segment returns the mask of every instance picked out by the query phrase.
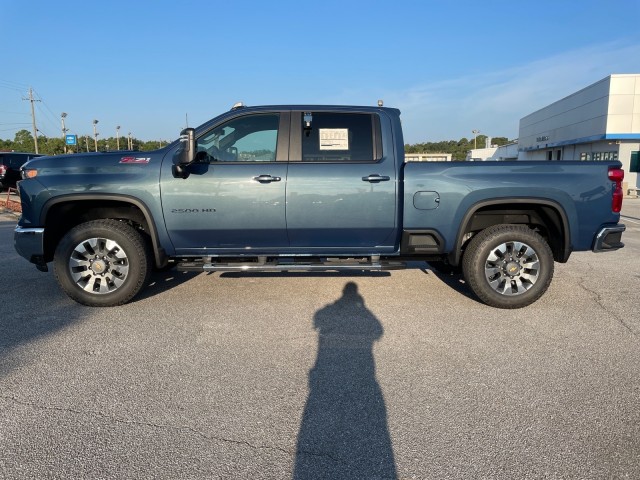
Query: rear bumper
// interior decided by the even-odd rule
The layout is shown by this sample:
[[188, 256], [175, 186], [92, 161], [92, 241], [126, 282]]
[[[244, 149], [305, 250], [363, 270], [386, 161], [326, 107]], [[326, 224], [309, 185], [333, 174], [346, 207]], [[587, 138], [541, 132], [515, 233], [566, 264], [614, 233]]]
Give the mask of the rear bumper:
[[621, 236], [626, 228], [624, 224], [620, 224], [610, 227], [604, 227], [599, 231], [594, 240], [592, 251], [597, 253], [617, 250], [625, 246], [621, 241]]
[[46, 263], [44, 259], [44, 228], [25, 228], [17, 226], [14, 232], [14, 245], [18, 254], [36, 265], [40, 269], [46, 269]]

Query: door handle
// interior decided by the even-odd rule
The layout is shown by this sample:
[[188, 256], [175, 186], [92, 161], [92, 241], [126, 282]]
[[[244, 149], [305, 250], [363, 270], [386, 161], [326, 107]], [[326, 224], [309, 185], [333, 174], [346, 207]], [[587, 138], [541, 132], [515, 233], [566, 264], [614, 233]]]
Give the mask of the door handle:
[[254, 180], [260, 183], [266, 183], [277, 182], [281, 181], [281, 177], [274, 176], [268, 175], [260, 175], [252, 178]]
[[375, 183], [383, 181], [389, 181], [391, 177], [387, 176], [384, 176], [376, 174], [371, 174], [371, 175], [363, 177], [362, 178], [363, 181], [372, 182], [370, 183]]

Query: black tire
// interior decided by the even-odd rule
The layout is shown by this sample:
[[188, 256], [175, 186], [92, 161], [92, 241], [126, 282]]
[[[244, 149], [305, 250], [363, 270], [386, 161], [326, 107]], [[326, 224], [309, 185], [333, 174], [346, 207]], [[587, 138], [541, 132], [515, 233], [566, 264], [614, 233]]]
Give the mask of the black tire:
[[471, 290], [485, 303], [490, 306], [508, 309], [522, 308], [538, 300], [547, 290], [553, 277], [554, 265], [553, 255], [547, 242], [537, 233], [526, 226], [501, 224], [487, 228], [472, 238], [464, 254], [462, 264], [464, 277]]
[[138, 231], [126, 223], [109, 219], [88, 221], [75, 227], [63, 237], [56, 249], [53, 262], [55, 276], [60, 286], [70, 298], [81, 304], [94, 307], [116, 306], [129, 302], [147, 283], [152, 270], [151, 256], [144, 238]]

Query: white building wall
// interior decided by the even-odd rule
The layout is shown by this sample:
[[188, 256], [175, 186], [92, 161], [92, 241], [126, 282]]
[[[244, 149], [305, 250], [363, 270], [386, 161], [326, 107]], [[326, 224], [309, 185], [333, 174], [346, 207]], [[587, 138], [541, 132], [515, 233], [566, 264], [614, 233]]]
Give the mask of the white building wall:
[[418, 162], [441, 161], [452, 161], [452, 154], [444, 153], [405, 153], [405, 162]]
[[466, 157], [466, 161], [493, 161], [518, 160], [518, 142], [514, 143], [510, 143], [502, 146], [480, 149], [473, 149], [469, 151]]
[[614, 74], [521, 119], [518, 145], [519, 143], [519, 160], [549, 160], [550, 156], [552, 160], [601, 160], [617, 158], [622, 163], [625, 170], [625, 183], [630, 188], [640, 188], [640, 177], [635, 173], [629, 172], [631, 151], [640, 151], [640, 74]]
[[616, 135], [625, 135], [631, 133], [640, 134], [640, 75], [616, 75], [611, 77], [609, 102], [607, 114], [607, 121], [606, 132], [609, 136]]
[[519, 137], [519, 150], [528, 151], [556, 147], [565, 144], [592, 140], [604, 136], [606, 131], [608, 104], [609, 87], [611, 76], [600, 81], [521, 119]]

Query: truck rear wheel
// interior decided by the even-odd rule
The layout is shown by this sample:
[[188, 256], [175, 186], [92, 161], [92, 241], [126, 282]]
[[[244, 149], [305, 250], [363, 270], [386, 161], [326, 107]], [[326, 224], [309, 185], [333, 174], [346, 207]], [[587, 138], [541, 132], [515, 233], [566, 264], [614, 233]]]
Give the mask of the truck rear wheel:
[[112, 306], [121, 305], [131, 300], [146, 284], [152, 269], [151, 260], [146, 243], [141, 234], [128, 224], [110, 219], [90, 221], [76, 226], [65, 235], [57, 246], [54, 257], [54, 272], [58, 282], [67, 295], [77, 302], [89, 306]]
[[541, 297], [549, 287], [553, 276], [554, 262], [550, 247], [540, 235], [526, 226], [501, 224], [490, 227], [477, 234], [471, 241], [465, 252], [462, 264], [464, 277], [473, 292], [486, 304], [495, 307], [508, 309], [521, 308], [531, 304]]

